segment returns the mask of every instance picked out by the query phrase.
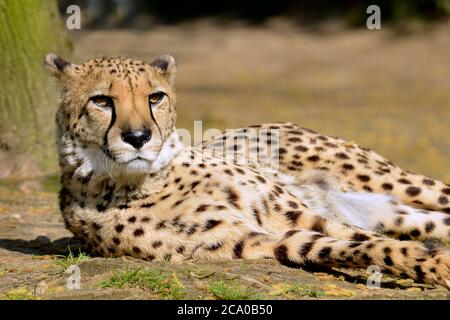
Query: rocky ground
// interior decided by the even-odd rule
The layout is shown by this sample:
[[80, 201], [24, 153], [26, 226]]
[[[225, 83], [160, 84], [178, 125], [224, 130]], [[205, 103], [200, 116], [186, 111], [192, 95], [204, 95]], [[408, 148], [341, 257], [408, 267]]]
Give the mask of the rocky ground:
[[[33, 182], [22, 183], [17, 189], [6, 186], [0, 186], [0, 299], [450, 299], [448, 290], [386, 276], [382, 276], [381, 289], [369, 289], [366, 285], [369, 274], [364, 271], [334, 270], [328, 273], [289, 268], [267, 260], [245, 261], [186, 262], [182, 264], [152, 263], [129, 258], [93, 258], [86, 255], [78, 242], [65, 229], [57, 207], [57, 196], [55, 192], [26, 190]], [[78, 290], [75, 280], [77, 272], [72, 265], [78, 265], [80, 273], [80, 286]]]

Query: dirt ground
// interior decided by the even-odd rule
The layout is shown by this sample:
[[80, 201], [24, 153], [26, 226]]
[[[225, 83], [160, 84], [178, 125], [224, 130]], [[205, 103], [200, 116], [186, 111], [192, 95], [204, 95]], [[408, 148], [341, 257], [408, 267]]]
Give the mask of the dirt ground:
[[[73, 34], [75, 47], [73, 61], [79, 62], [97, 55], [127, 55], [149, 61], [161, 53], [169, 53], [177, 57], [178, 65], [179, 127], [192, 129], [194, 120], [203, 120], [203, 128], [228, 128], [270, 121], [292, 121], [320, 132], [342, 137], [374, 149], [405, 168], [450, 182], [450, 83], [448, 76], [450, 69], [450, 25], [441, 25], [435, 29], [414, 34], [399, 36], [389, 30], [303, 31], [279, 21], [257, 28], [238, 25], [218, 26], [205, 21], [178, 26], [156, 27], [152, 30], [82, 31]], [[0, 299], [317, 299], [450, 299], [449, 292], [443, 288], [435, 288], [383, 275], [380, 289], [369, 289], [366, 285], [368, 274], [364, 271], [336, 270], [330, 273], [288, 268], [267, 260], [247, 261], [190, 262], [182, 264], [150, 263], [129, 258], [111, 259], [79, 256], [79, 245], [64, 228], [57, 202], [58, 178], [52, 176], [40, 180], [20, 181], [0, 181]], [[71, 275], [63, 272], [71, 264], [78, 264], [81, 271], [81, 289], [68, 289], [67, 281]]]
[[[71, 238], [70, 233], [64, 229], [62, 219], [58, 211], [56, 194], [48, 192], [28, 192], [25, 198], [23, 191], [16, 191], [9, 187], [1, 186], [0, 194], [0, 299], [450, 299], [450, 293], [444, 288], [436, 288], [384, 275], [381, 280], [381, 289], [369, 289], [366, 284], [369, 274], [364, 271], [335, 270], [331, 272], [322, 272], [289, 268], [268, 260], [242, 261], [193, 261], [180, 264], [160, 263], [151, 263], [127, 257], [121, 258], [70, 258], [79, 254], [79, 243]], [[77, 264], [80, 269], [80, 289], [72, 287], [67, 283], [76, 271], [64, 273], [68, 266]]]

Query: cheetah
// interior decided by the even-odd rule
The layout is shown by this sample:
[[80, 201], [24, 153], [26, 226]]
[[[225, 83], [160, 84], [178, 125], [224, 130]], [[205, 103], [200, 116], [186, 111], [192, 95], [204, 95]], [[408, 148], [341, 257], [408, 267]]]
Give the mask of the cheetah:
[[[450, 220], [447, 203], [450, 188], [441, 182], [405, 172], [376, 153], [339, 139], [318, 134], [291, 124], [267, 124], [242, 129], [230, 134], [226, 133], [194, 147], [181, 143], [176, 127], [175, 59], [166, 54], [149, 63], [125, 57], [111, 58], [96, 58], [79, 65], [66, 61], [54, 54], [47, 54], [44, 66], [56, 80], [61, 96], [56, 116], [57, 146], [61, 171], [60, 209], [67, 229], [84, 242], [93, 255], [112, 257], [127, 255], [148, 261], [159, 260], [178, 262], [201, 259], [275, 259], [287, 266], [315, 266], [323, 268], [365, 268], [375, 264], [385, 272], [450, 289], [450, 255], [448, 250], [437, 241], [449, 241]], [[256, 149], [270, 149], [269, 156], [243, 163], [247, 152]], [[228, 136], [235, 142], [232, 146], [233, 159], [216, 153]], [[254, 131], [265, 132], [265, 138], [247, 139], [244, 132]], [[279, 159], [275, 166], [267, 160]]]

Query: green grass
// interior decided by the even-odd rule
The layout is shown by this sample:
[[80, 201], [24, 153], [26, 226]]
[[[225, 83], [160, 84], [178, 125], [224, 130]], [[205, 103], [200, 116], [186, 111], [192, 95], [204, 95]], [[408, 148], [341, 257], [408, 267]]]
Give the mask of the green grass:
[[320, 290], [313, 290], [307, 289], [303, 287], [299, 284], [295, 284], [290, 288], [288, 289], [286, 293], [290, 293], [296, 295], [307, 296], [315, 298], [319, 298], [325, 296], [325, 292], [324, 292]]
[[72, 265], [77, 265], [81, 262], [90, 258], [90, 256], [80, 250], [79, 250], [78, 254], [74, 255], [71, 250], [72, 249], [68, 248], [69, 252], [70, 253], [66, 256], [62, 256], [56, 260], [57, 264], [65, 271]]
[[35, 300], [35, 297], [27, 290], [23, 288], [19, 289], [17, 289], [8, 291], [5, 295], [6, 296], [6, 300]]
[[167, 299], [176, 300], [184, 298], [184, 294], [182, 285], [175, 274], [169, 276], [160, 270], [151, 269], [147, 270], [138, 269], [131, 271], [118, 271], [110, 279], [101, 283], [102, 288], [114, 288], [135, 287], [146, 290], [150, 290], [154, 293], [162, 296]]
[[325, 296], [325, 292], [324, 292], [320, 290], [314, 290], [308, 289], [302, 286], [301, 284], [296, 283], [294, 284], [283, 284], [279, 286], [278, 285], [278, 289], [268, 294], [276, 296], [284, 295], [307, 296], [315, 298], [320, 298], [324, 296]]
[[307, 291], [303, 293], [303, 295], [307, 295], [307, 296], [316, 298], [320, 298], [324, 296], [325, 296], [325, 292], [324, 292], [320, 290], [307, 290]]
[[207, 291], [214, 295], [217, 299], [226, 300], [239, 300], [258, 299], [254, 292], [243, 286], [236, 285], [228, 283], [228, 284], [222, 280], [218, 280], [220, 281], [215, 281], [210, 283]]
[[44, 177], [41, 181], [41, 183], [43, 191], [47, 192], [56, 193], [61, 189], [61, 184], [59, 175], [51, 175]]

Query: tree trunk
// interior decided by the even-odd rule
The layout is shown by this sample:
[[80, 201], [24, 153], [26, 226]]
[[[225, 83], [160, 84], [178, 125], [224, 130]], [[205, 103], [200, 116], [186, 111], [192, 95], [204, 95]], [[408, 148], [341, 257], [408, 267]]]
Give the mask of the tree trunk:
[[71, 47], [71, 43], [66, 33], [59, 15], [56, 0], [0, 0], [0, 178], [13, 177], [36, 176], [56, 168], [56, 152], [54, 146], [54, 114], [56, 110], [56, 99], [55, 88], [43, 69], [43, 62], [45, 54], [49, 52], [56, 52], [61, 55], [68, 54]]

